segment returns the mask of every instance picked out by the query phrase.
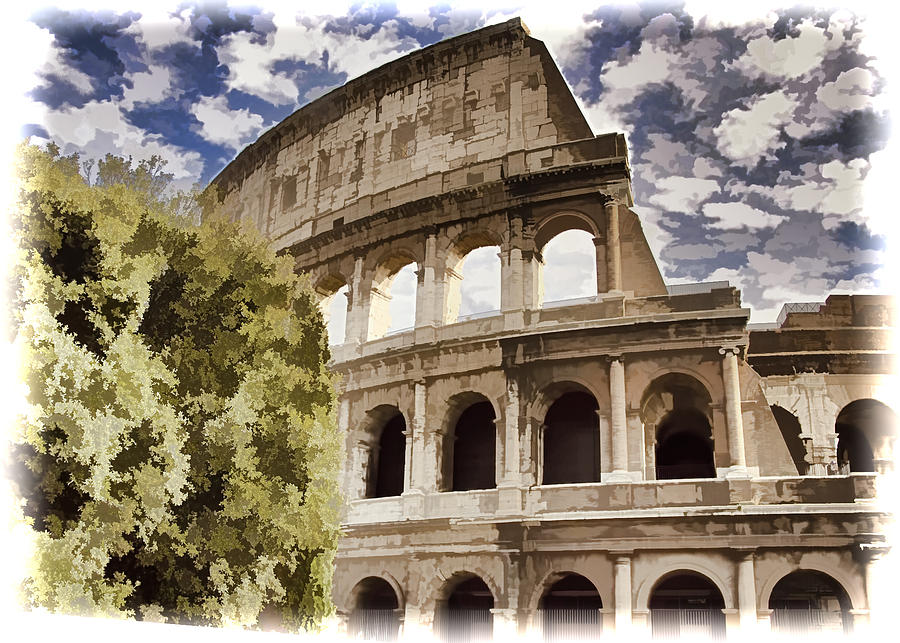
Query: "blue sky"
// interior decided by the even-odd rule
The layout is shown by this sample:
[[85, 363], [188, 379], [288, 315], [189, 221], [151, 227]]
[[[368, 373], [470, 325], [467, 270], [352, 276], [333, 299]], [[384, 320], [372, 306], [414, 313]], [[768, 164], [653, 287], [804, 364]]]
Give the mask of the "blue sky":
[[[14, 24], [17, 40], [14, 56], [22, 61], [14, 76], [16, 138], [53, 139], [67, 151], [98, 158], [109, 152], [141, 158], [161, 153], [182, 185], [208, 182], [247, 144], [301, 106], [348, 80], [424, 45], [519, 15], [535, 37], [547, 43], [596, 133], [625, 131], [630, 147], [636, 209], [668, 283], [726, 279], [740, 288], [756, 322], [771, 321], [785, 301], [821, 301], [830, 292], [880, 292], [889, 286], [887, 234], [894, 205], [871, 196], [873, 185], [890, 185], [889, 132], [884, 15], [835, 9], [770, 8], [754, 3], [718, 15], [715, 4], [666, 2], [625, 4], [522, 2], [451, 4], [395, 3], [174, 4], [162, 1], [157, 8], [111, 9], [83, 4], [29, 9]], [[566, 244], [555, 251], [569, 267], [548, 282], [547, 299], [555, 299], [554, 283], [580, 282], [586, 270], [573, 259], [593, 252], [590, 245]], [[492, 257], [467, 262], [471, 282], [485, 284]], [[483, 289], [467, 293], [462, 312], [495, 295]]]

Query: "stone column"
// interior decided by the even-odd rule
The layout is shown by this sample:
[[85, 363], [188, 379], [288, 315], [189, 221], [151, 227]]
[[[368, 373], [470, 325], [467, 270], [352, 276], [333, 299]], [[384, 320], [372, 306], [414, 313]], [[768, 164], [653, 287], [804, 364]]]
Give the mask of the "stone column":
[[490, 611], [493, 617], [493, 640], [500, 641], [514, 640], [517, 635], [517, 610], [513, 608], [492, 608]]
[[427, 234], [425, 244], [425, 255], [423, 263], [417, 272], [418, 282], [417, 286], [415, 324], [417, 328], [425, 326], [433, 326], [437, 323], [434, 300], [436, 276], [435, 272], [436, 252], [436, 231], [430, 230]]
[[[882, 607], [883, 591], [878, 591], [886, 588], [879, 582], [879, 566], [882, 559], [888, 552], [890, 548], [882, 544], [874, 544], [864, 543], [859, 545], [861, 556], [864, 566], [864, 575], [868, 612], [868, 620], [870, 625], [877, 625], [881, 624], [884, 611]], [[890, 607], [890, 601], [885, 601], [886, 604]]]
[[500, 253], [501, 263], [501, 310], [504, 317], [504, 328], [520, 328], [524, 323], [524, 266], [521, 249], [511, 244], [506, 250]]
[[408, 603], [405, 605], [401, 636], [399, 637], [401, 641], [412, 643], [430, 639], [431, 633], [427, 623], [423, 623], [422, 610], [417, 606]]
[[610, 199], [604, 206], [607, 222], [606, 236], [607, 284], [606, 290], [620, 292], [622, 288], [621, 263], [621, 254], [619, 228], [619, 202]]
[[499, 509], [501, 513], [520, 513], [522, 509], [522, 496], [519, 464], [521, 455], [520, 424], [520, 402], [518, 382], [514, 373], [507, 373], [507, 396], [504, 414], [504, 455], [502, 477], [498, 482], [499, 494]]
[[613, 470], [607, 478], [608, 482], [616, 482], [629, 481], [628, 468], [627, 429], [625, 382], [624, 364], [621, 356], [611, 356], [609, 368], [610, 395], [611, 407], [612, 458]]
[[541, 307], [543, 300], [543, 270], [542, 272], [543, 261], [540, 252], [536, 251], [526, 251], [522, 250], [522, 256], [524, 271], [524, 282], [523, 287], [524, 299], [523, 304], [525, 309], [533, 310]]
[[615, 630], [618, 637], [630, 632], [632, 617], [632, 603], [631, 572], [632, 552], [609, 552], [615, 556], [614, 575]]
[[414, 405], [411, 426], [407, 429], [406, 454], [406, 468], [404, 478], [404, 497], [403, 504], [405, 516], [412, 518], [418, 518], [423, 517], [424, 507], [424, 490], [427, 486], [425, 471], [425, 464], [428, 460], [425, 451], [426, 409], [426, 385], [424, 379], [414, 382]]
[[745, 454], [741, 401], [741, 395], [737, 354], [738, 348], [729, 347], [718, 350], [723, 356], [722, 364], [725, 404], [725, 410], [729, 452], [731, 465], [726, 476], [731, 477], [743, 478], [748, 477]]
[[363, 266], [364, 256], [356, 256], [354, 260], [354, 271], [348, 290], [348, 309], [345, 330], [345, 343], [361, 343], [367, 341], [367, 329], [368, 311], [366, 306], [368, 299], [362, 292]]
[[740, 551], [737, 572], [737, 590], [740, 626], [744, 634], [748, 634], [757, 626], [757, 608], [754, 562], [755, 555], [753, 551]]
[[606, 241], [605, 236], [598, 236], [593, 238], [593, 242], [595, 246], [595, 256], [596, 276], [597, 282], [596, 286], [597, 294], [606, 292], [608, 284], [608, 277], [607, 254]]

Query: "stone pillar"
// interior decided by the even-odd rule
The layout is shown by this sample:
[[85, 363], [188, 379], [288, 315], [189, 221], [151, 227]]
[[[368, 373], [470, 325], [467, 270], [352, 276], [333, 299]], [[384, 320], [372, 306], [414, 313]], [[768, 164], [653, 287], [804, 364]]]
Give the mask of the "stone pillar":
[[500, 253], [501, 263], [501, 310], [504, 317], [504, 328], [520, 328], [524, 323], [524, 265], [521, 248], [511, 244]]
[[631, 480], [628, 474], [627, 426], [624, 364], [621, 356], [610, 357], [609, 374], [611, 409], [612, 457], [613, 470], [607, 478], [608, 482], [619, 482]]
[[506, 405], [504, 411], [504, 440], [502, 476], [498, 482], [499, 508], [500, 513], [521, 513], [522, 507], [522, 495], [520, 473], [521, 439], [520, 432], [520, 403], [518, 382], [514, 373], [507, 373], [507, 388]]
[[605, 236], [598, 236], [593, 238], [593, 242], [595, 246], [596, 286], [597, 294], [606, 292], [608, 279], [607, 252]]
[[607, 292], [613, 291], [620, 292], [622, 288], [621, 267], [621, 254], [619, 228], [619, 203], [614, 200], [609, 200], [604, 207], [607, 219], [606, 240]]
[[543, 261], [540, 252], [536, 251], [522, 251], [522, 256], [524, 271], [524, 282], [523, 287], [524, 299], [523, 304], [525, 309], [531, 310], [540, 308], [543, 302]]
[[609, 552], [615, 556], [614, 573], [615, 630], [618, 637], [630, 632], [632, 617], [632, 603], [631, 572], [632, 552], [621, 553]]
[[[864, 567], [864, 577], [868, 611], [868, 623], [876, 626], [882, 623], [884, 611], [882, 607], [883, 591], [887, 585], [879, 582], [880, 562], [890, 549], [883, 544], [874, 544], [864, 543], [859, 545], [862, 560]], [[886, 601], [889, 610], [891, 601]]]
[[725, 410], [729, 452], [731, 463], [726, 477], [735, 477], [740, 478], [749, 476], [746, 466], [741, 401], [741, 394], [737, 356], [738, 348], [720, 348], [719, 352], [724, 356], [722, 364], [725, 404]]
[[417, 643], [420, 641], [431, 639], [431, 633], [427, 623], [423, 623], [423, 618], [422, 610], [417, 606], [406, 603], [404, 611], [402, 630], [400, 640], [411, 643]]
[[352, 484], [349, 490], [351, 499], [362, 499], [368, 496], [370, 483], [369, 482], [373, 472], [369, 470], [372, 461], [371, 454], [374, 447], [371, 442], [365, 439], [359, 439], [355, 444], [352, 458], [353, 462], [353, 473], [351, 477]]
[[514, 640], [518, 634], [517, 617], [517, 610], [513, 608], [492, 608], [490, 611], [493, 617], [493, 640], [502, 641]]
[[417, 286], [415, 324], [417, 328], [425, 326], [433, 326], [437, 323], [434, 300], [436, 275], [435, 263], [436, 259], [436, 231], [432, 230], [427, 233], [425, 244], [425, 258], [417, 273], [418, 282]]
[[348, 310], [345, 329], [345, 343], [361, 343], [367, 341], [367, 331], [368, 311], [366, 306], [368, 299], [362, 291], [363, 268], [364, 256], [356, 256], [354, 260], [354, 271], [348, 290]]
[[754, 551], [741, 551], [737, 567], [737, 590], [739, 613], [739, 619], [741, 630], [746, 634], [755, 629], [757, 622], [757, 607], [754, 562], [755, 556]]
[[414, 405], [411, 426], [407, 429], [406, 456], [406, 464], [403, 499], [404, 515], [411, 518], [420, 518], [424, 516], [424, 491], [428, 484], [425, 472], [425, 463], [429, 461], [425, 452], [426, 442], [425, 436], [426, 426], [426, 385], [423, 379], [414, 383]]

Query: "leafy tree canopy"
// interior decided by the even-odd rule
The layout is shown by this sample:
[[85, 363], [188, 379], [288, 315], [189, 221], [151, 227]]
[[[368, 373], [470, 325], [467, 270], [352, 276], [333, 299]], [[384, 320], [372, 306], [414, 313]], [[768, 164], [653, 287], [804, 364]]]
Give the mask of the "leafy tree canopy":
[[67, 613], [123, 616], [188, 623], [255, 625], [265, 613], [289, 629], [312, 626], [331, 611], [331, 576], [339, 523], [338, 473], [342, 451], [334, 417], [334, 382], [325, 365], [329, 357], [324, 324], [309, 283], [253, 233], [211, 214], [198, 227], [173, 213], [215, 198], [164, 198], [170, 179], [158, 158], [137, 164], [110, 155], [94, 168], [50, 145], [47, 151], [27, 145], [20, 149], [16, 329], [22, 347], [29, 406], [13, 455], [25, 512], [36, 533], [36, 553], [24, 593], [29, 604]]

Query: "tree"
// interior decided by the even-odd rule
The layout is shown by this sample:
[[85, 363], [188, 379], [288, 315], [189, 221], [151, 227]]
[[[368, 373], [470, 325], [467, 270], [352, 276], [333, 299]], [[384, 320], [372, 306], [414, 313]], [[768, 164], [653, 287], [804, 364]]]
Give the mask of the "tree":
[[334, 417], [334, 380], [325, 365], [329, 357], [325, 327], [309, 282], [250, 231], [210, 214], [199, 227], [172, 216], [184, 199], [163, 199], [165, 176], [158, 158], [132, 168], [131, 161], [110, 157], [98, 164], [98, 180], [91, 186], [79, 172], [92, 169], [75, 157], [24, 145], [20, 151], [16, 328], [26, 356], [23, 367], [30, 408], [13, 455], [26, 516], [36, 532], [36, 556], [24, 590], [27, 602], [66, 613], [115, 615], [187, 623], [255, 625], [262, 613], [277, 613], [286, 629], [313, 625], [331, 611], [331, 577], [339, 523], [338, 474], [342, 449]]

